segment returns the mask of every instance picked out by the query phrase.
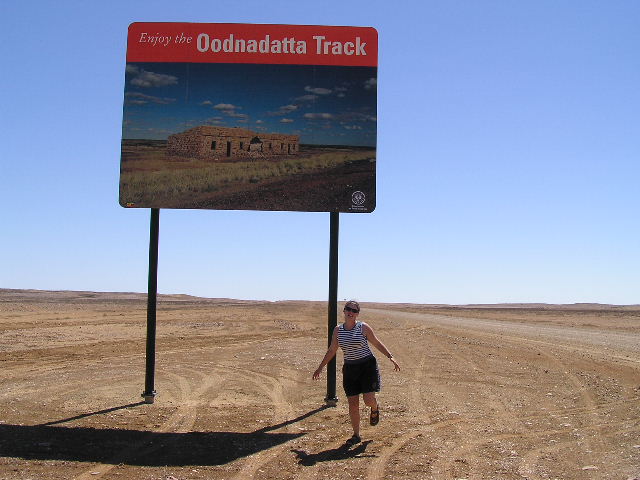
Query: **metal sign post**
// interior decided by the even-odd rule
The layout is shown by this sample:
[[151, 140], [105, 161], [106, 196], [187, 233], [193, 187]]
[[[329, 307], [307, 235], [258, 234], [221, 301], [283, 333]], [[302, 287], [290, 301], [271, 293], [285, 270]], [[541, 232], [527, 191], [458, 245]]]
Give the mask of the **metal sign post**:
[[149, 256], [148, 298], [147, 307], [147, 333], [146, 356], [145, 390], [142, 394], [146, 403], [150, 404], [154, 402], [154, 398], [156, 395], [154, 388], [155, 364], [156, 317], [157, 293], [158, 244], [159, 242], [159, 209], [151, 208]]
[[[328, 313], [328, 345], [331, 345], [333, 331], [337, 325], [337, 302], [338, 280], [338, 249], [339, 227], [339, 212], [330, 212], [330, 244], [329, 267], [329, 290]], [[327, 366], [327, 395], [325, 399], [326, 404], [330, 406], [336, 406], [338, 399], [336, 395], [336, 358], [334, 357]]]

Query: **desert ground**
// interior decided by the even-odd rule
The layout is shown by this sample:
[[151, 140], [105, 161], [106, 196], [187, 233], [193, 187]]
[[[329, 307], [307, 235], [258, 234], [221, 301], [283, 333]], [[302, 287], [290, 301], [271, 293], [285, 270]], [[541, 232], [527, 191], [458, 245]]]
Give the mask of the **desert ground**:
[[375, 201], [376, 149], [365, 147], [301, 145], [299, 154], [223, 161], [212, 161], [200, 158], [170, 157], [165, 156], [166, 142], [150, 140], [123, 140], [120, 185], [120, 201], [123, 206], [140, 207], [228, 209], [279, 210], [306, 211], [351, 211], [353, 191], [363, 191], [367, 201], [355, 210], [369, 212], [375, 209]]
[[164, 295], [159, 298], [155, 388], [158, 394], [153, 404], [142, 403], [145, 369], [146, 298], [144, 294], [0, 290], [0, 479], [98, 479], [109, 480], [256, 479], [479, 480], [508, 479], [640, 479], [640, 306], [550, 305], [454, 306], [364, 303], [360, 319], [369, 323], [401, 364], [402, 372], [394, 372], [390, 361], [378, 354], [383, 382], [380, 425], [369, 426], [367, 409], [362, 405], [362, 443], [350, 448], [343, 443], [352, 434], [338, 370], [338, 406], [325, 407], [326, 375], [315, 383], [311, 377], [327, 348], [327, 306], [325, 302], [265, 302]]

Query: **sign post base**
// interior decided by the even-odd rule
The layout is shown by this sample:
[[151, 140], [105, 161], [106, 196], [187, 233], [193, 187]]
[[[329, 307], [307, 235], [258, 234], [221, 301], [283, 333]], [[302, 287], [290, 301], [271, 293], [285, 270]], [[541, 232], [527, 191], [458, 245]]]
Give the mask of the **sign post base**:
[[141, 396], [144, 398], [144, 402], [147, 404], [153, 404], [154, 402], [155, 396], [157, 395], [156, 391], [152, 391], [151, 393], [144, 392]]
[[338, 402], [338, 398], [336, 397], [326, 397], [325, 399], [325, 403], [327, 407], [336, 407]]

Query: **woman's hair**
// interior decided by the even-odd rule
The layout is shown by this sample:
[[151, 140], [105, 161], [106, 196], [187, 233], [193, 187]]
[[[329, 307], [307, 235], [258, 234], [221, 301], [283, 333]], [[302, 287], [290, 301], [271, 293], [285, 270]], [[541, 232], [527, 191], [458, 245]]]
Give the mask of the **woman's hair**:
[[360, 305], [357, 301], [353, 300], [350, 300], [345, 303], [345, 307], [348, 306], [352, 306], [356, 307], [360, 312]]

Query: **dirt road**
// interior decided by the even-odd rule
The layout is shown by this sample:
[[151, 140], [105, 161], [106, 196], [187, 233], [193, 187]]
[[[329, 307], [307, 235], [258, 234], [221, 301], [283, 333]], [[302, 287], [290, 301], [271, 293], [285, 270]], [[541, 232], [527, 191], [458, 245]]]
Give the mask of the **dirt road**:
[[326, 349], [326, 304], [319, 302], [253, 302], [164, 296], [159, 303], [156, 384], [158, 396], [153, 406], [139, 402], [144, 383], [145, 304], [144, 295], [0, 290], [0, 479], [330, 479], [474, 479], [640, 479], [640, 309], [631, 307], [567, 307], [537, 306], [468, 308], [364, 304], [361, 319], [370, 323], [404, 369], [397, 374], [388, 360], [378, 354], [383, 378], [380, 425], [373, 427], [363, 423], [361, 444], [348, 449], [343, 443], [351, 434], [343, 393], [336, 408], [324, 408], [325, 378], [313, 383], [310, 377]]

